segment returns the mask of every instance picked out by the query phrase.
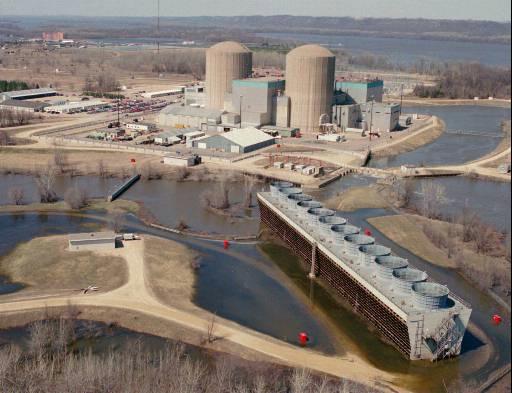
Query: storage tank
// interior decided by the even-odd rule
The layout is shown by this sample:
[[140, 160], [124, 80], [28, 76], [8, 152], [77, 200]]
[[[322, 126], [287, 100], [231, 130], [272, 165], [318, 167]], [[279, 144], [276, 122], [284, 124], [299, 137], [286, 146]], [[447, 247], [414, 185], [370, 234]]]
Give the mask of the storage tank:
[[335, 211], [329, 209], [323, 208], [312, 208], [307, 211], [308, 215], [308, 223], [314, 228], [318, 230], [320, 230], [320, 224], [319, 219], [322, 217], [333, 216], [335, 215]]
[[423, 272], [419, 270], [407, 267], [407, 268], [394, 270], [392, 274], [393, 276], [393, 285], [396, 290], [406, 295], [410, 295], [411, 289], [413, 284], [426, 281], [428, 277], [427, 273]]
[[360, 263], [366, 266], [371, 266], [374, 264], [376, 257], [391, 256], [391, 249], [381, 245], [377, 245], [363, 245], [359, 247], [360, 259]]
[[376, 267], [377, 273], [377, 278], [384, 280], [391, 280], [393, 277], [393, 271], [399, 269], [403, 269], [408, 267], [408, 262], [406, 259], [394, 256], [388, 255], [390, 256], [379, 256], [375, 258]]
[[344, 238], [344, 250], [349, 256], [353, 258], [358, 259], [359, 255], [359, 247], [365, 245], [370, 245], [375, 242], [375, 238], [365, 235], [356, 234], [354, 235], [346, 235]]
[[330, 122], [333, 96], [335, 73], [335, 56], [330, 50], [318, 45], [304, 45], [289, 52], [286, 58], [286, 94], [290, 99], [290, 127], [299, 128], [301, 132], [306, 133], [320, 132], [320, 119], [325, 115]]
[[280, 181], [274, 181], [276, 182], [271, 182], [270, 187], [271, 196], [278, 197], [279, 191], [279, 189], [284, 188], [290, 188], [294, 187], [294, 184], [290, 182]]
[[355, 235], [360, 233], [360, 228], [347, 224], [342, 225], [332, 225], [330, 234], [332, 242], [340, 245], [343, 252], [344, 250], [345, 236], [350, 235]]
[[333, 215], [335, 216], [329, 216], [321, 217], [319, 220], [321, 231], [323, 236], [324, 235], [327, 239], [331, 234], [331, 230], [332, 226], [337, 225], [343, 225], [347, 224], [347, 220], [344, 218], [339, 216]]
[[209, 48], [206, 52], [206, 107], [210, 109], [223, 110], [226, 93], [232, 93], [232, 80], [244, 79], [252, 76], [252, 52], [246, 47], [239, 43], [231, 41], [225, 41], [217, 44]]
[[417, 282], [412, 285], [413, 300], [415, 307], [424, 310], [435, 310], [441, 308], [446, 307], [448, 296], [450, 292], [446, 286], [437, 283], [429, 282]]

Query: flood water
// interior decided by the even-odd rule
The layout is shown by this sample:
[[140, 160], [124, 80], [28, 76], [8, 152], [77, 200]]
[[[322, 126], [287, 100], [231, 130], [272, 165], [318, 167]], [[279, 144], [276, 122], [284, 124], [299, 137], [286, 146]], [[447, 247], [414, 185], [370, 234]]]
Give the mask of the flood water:
[[[327, 353], [339, 352], [340, 348], [336, 346], [334, 337], [314, 313], [283, 282], [283, 277], [278, 269], [257, 249], [255, 244], [236, 245], [224, 251], [222, 243], [179, 237], [172, 234], [145, 227], [133, 218], [122, 229], [129, 232], [148, 233], [178, 241], [190, 247], [201, 255], [200, 263], [201, 267], [197, 274], [195, 302], [198, 306], [253, 329], [297, 345], [297, 334], [306, 329], [313, 338], [311, 345], [315, 349]], [[0, 214], [0, 256], [5, 255], [18, 245], [35, 237], [69, 233], [99, 230], [106, 223], [93, 218], [71, 215], [26, 213], [28, 214]], [[3, 279], [0, 283], [0, 293], [8, 293], [19, 289]]]
[[[406, 164], [421, 165], [425, 166], [459, 164], [475, 160], [493, 151], [502, 140], [497, 137], [502, 136], [501, 125], [502, 120], [510, 120], [510, 109], [481, 106], [408, 106], [403, 109], [403, 113], [433, 115], [442, 119], [446, 124], [446, 133], [432, 142], [413, 151], [389, 157], [373, 159], [368, 163], [370, 167], [380, 168], [397, 167]], [[469, 131], [480, 134], [486, 134], [485, 136], [461, 135], [449, 134], [453, 131]]]

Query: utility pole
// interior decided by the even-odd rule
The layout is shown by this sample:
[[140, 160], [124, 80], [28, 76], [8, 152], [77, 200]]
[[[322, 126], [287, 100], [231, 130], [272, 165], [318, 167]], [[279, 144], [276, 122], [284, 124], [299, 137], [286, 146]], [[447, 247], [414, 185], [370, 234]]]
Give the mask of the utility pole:
[[240, 96], [240, 130], [242, 127], [242, 108], [243, 96]]
[[370, 124], [369, 137], [370, 143], [372, 139], [373, 125], [373, 114], [374, 100], [372, 97], [371, 106], [371, 115]]
[[157, 0], [157, 52], [159, 55], [160, 51], [160, 0]]
[[402, 111], [403, 99], [403, 82], [401, 85], [400, 102], [400, 116], [402, 115]]

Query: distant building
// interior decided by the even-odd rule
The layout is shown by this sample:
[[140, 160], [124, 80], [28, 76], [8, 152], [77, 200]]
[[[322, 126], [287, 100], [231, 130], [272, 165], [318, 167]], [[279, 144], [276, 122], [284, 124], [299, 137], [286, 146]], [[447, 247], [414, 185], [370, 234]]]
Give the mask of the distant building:
[[157, 122], [158, 122], [160, 126], [167, 126], [181, 128], [193, 127], [199, 129], [207, 129], [211, 126], [216, 130], [218, 125], [221, 124], [221, 118], [225, 111], [221, 111], [219, 110], [177, 105], [172, 105], [163, 109], [158, 116]]
[[116, 249], [116, 241], [117, 235], [113, 232], [95, 232], [93, 233], [86, 233], [70, 234], [68, 239], [70, 251], [88, 251], [101, 250]]
[[53, 89], [49, 88], [40, 88], [36, 89], [32, 89], [4, 92], [0, 93], [0, 101], [4, 101], [9, 99], [16, 100], [23, 100], [41, 98], [46, 97], [53, 96], [57, 95], [57, 91]]
[[195, 155], [166, 155], [163, 160], [164, 164], [168, 165], [184, 167], [189, 167], [197, 165], [201, 163], [201, 159], [199, 156]]
[[400, 105], [395, 103], [388, 104], [376, 102], [372, 103], [369, 102], [361, 105], [362, 121], [366, 124], [368, 129], [372, 128], [373, 131], [380, 132], [387, 132], [396, 130], [399, 126], [400, 110]]
[[230, 153], [236, 153], [240, 154], [247, 153], [269, 146], [275, 143], [275, 139], [267, 134], [255, 128], [247, 128], [214, 135], [197, 139], [193, 141], [193, 147], [200, 149], [212, 149]]
[[92, 109], [98, 108], [102, 108], [108, 106], [109, 104], [100, 100], [88, 100], [90, 101], [70, 102], [60, 105], [51, 105], [44, 108], [45, 112], [57, 114], [70, 113], [76, 113], [86, 111]]
[[40, 112], [49, 105], [41, 102], [25, 101], [8, 99], [0, 102], [0, 109], [3, 109], [17, 111], [34, 113], [35, 112]]
[[185, 106], [195, 105], [199, 105], [201, 107], [206, 104], [206, 94], [204, 85], [193, 85], [195, 86], [185, 87]]
[[360, 81], [336, 81], [336, 90], [344, 94], [343, 98], [346, 100], [345, 104], [363, 104], [372, 100], [379, 103], [383, 102], [384, 88], [384, 82], [381, 80], [364, 80]]
[[157, 128], [156, 124], [152, 123], [140, 122], [136, 122], [132, 123], [127, 123], [126, 125], [126, 129], [137, 131], [144, 133], [149, 133], [155, 131]]
[[183, 94], [185, 90], [185, 86], [180, 86], [175, 88], [166, 90], [150, 92], [142, 93], [141, 96], [145, 98], [150, 99], [161, 97], [176, 95]]
[[42, 36], [43, 41], [60, 41], [64, 40], [64, 33], [62, 32], [44, 32], [43, 31]]

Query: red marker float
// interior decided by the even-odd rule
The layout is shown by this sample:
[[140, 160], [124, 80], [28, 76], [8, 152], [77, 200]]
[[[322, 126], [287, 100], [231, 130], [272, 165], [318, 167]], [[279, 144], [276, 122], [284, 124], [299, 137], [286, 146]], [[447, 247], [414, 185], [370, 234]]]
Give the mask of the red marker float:
[[496, 314], [494, 316], [493, 314], [492, 320], [495, 325], [500, 325], [502, 322], [502, 317], [500, 315]]
[[224, 240], [223, 245], [224, 243], [224, 249], [228, 249], [229, 247], [229, 242], [228, 240]]
[[367, 227], [364, 232], [366, 236], [372, 236], [372, 233]]
[[298, 338], [299, 338], [299, 342], [301, 346], [306, 346], [309, 341], [309, 337], [307, 333], [303, 332], [300, 332]]

